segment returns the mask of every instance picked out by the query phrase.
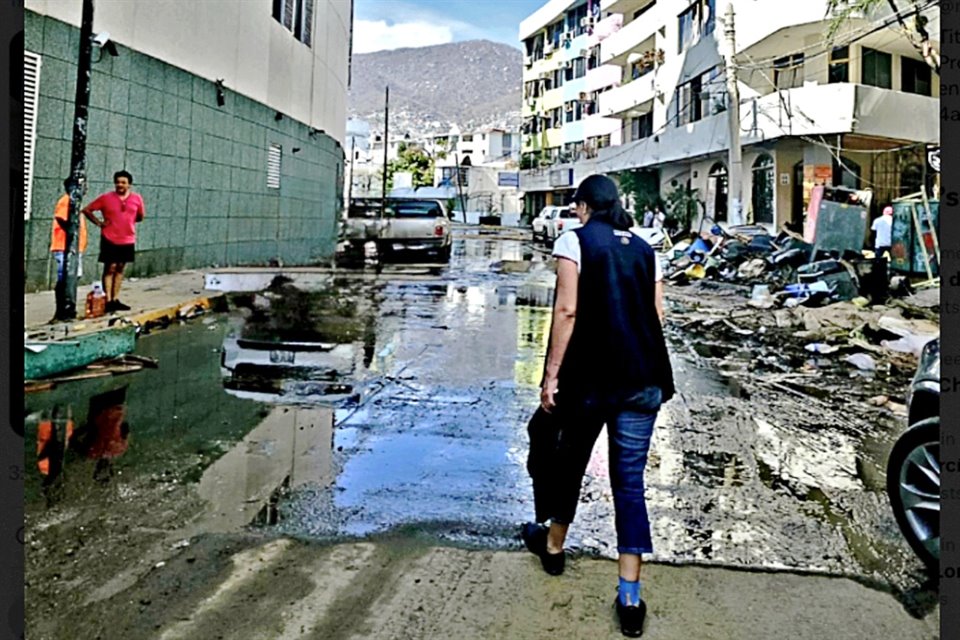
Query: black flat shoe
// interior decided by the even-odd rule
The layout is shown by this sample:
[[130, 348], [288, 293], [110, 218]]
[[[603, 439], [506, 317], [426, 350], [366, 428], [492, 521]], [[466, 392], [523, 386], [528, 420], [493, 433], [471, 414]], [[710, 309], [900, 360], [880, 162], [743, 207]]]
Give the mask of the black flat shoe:
[[624, 636], [634, 638], [642, 636], [644, 623], [646, 612], [646, 604], [641, 600], [637, 606], [626, 606], [621, 603], [618, 596], [615, 600], [615, 608], [620, 622], [621, 632]]
[[565, 570], [565, 552], [554, 554], [547, 552], [547, 541], [548, 527], [538, 523], [527, 522], [522, 526], [521, 535], [527, 549], [532, 553], [540, 558], [542, 567], [547, 574], [554, 576], [560, 576]]
[[118, 300], [113, 301], [114, 310], [119, 311], [127, 311], [131, 310], [131, 307], [123, 303]]

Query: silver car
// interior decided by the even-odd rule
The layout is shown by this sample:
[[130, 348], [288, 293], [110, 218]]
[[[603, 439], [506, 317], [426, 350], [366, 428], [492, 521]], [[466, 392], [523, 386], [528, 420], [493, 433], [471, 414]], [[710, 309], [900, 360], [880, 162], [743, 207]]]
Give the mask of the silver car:
[[940, 557], [940, 488], [941, 474], [940, 449], [940, 338], [926, 344], [922, 352], [919, 366], [908, 393], [908, 428], [900, 435], [891, 452], [887, 466], [887, 490], [896, 521], [912, 549], [927, 566], [934, 569], [938, 566]]

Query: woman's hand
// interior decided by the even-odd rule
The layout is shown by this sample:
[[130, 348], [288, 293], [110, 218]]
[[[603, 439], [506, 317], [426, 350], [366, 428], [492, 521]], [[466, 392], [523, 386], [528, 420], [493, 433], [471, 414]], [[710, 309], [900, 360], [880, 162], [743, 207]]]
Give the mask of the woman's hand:
[[556, 407], [555, 396], [557, 389], [558, 381], [556, 377], [548, 377], [544, 379], [543, 386], [541, 390], [541, 407], [548, 413], [552, 413], [553, 409]]

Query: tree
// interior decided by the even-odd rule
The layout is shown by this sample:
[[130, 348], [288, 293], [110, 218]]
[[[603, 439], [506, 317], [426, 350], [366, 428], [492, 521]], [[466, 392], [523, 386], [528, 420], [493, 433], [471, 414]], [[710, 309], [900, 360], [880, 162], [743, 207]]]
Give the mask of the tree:
[[897, 0], [828, 0], [828, 14], [833, 16], [827, 35], [828, 40], [833, 41], [844, 26], [850, 19], [874, 15], [883, 6], [889, 7], [907, 38], [935, 73], [940, 74], [940, 53], [933, 45], [926, 27], [930, 20], [920, 11], [930, 4], [919, 0], [898, 0], [909, 5], [901, 8]]
[[389, 163], [388, 168], [387, 180], [388, 190], [392, 189], [394, 175], [398, 172], [410, 172], [413, 176], [413, 187], [433, 186], [434, 178], [434, 160], [427, 152], [418, 147], [401, 143], [398, 147], [398, 157]]
[[621, 192], [633, 200], [634, 215], [642, 225], [644, 211], [662, 203], [659, 191], [659, 177], [657, 172], [643, 169], [636, 169], [622, 172], [617, 176]]
[[685, 232], [689, 231], [692, 222], [697, 215], [701, 203], [698, 197], [698, 190], [685, 185], [681, 185], [677, 181], [673, 181], [673, 189], [667, 196], [668, 221], [674, 223], [670, 226], [677, 226]]

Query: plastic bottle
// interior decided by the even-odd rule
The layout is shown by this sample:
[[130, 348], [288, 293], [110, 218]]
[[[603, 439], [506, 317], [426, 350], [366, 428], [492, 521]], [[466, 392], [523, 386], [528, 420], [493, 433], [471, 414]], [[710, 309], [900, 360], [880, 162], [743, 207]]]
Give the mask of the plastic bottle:
[[86, 309], [85, 318], [96, 318], [105, 315], [106, 311], [106, 296], [102, 288], [100, 283], [95, 283], [87, 296], [86, 303]]

